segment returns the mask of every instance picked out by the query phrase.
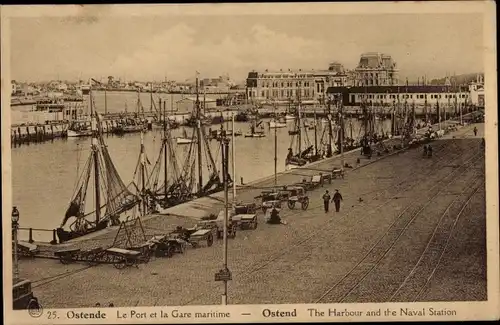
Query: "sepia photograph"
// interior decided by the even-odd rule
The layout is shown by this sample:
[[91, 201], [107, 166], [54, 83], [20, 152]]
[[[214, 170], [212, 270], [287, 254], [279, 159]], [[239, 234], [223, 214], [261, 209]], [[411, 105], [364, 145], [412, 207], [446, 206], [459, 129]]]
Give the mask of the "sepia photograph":
[[[474, 312], [454, 307], [452, 303], [474, 302], [497, 309], [479, 317], [498, 317], [498, 234], [497, 108], [494, 21], [491, 2], [463, 2], [430, 6], [417, 5], [389, 3], [369, 4], [240, 4], [39, 6], [2, 8], [2, 66], [2, 174], [8, 177], [3, 181], [4, 293], [12, 297], [5, 308], [36, 324], [81, 321], [191, 322], [302, 321], [364, 319], [459, 319]], [[259, 309], [243, 310], [245, 305], [264, 305]], [[242, 305], [229, 316], [232, 306]]]

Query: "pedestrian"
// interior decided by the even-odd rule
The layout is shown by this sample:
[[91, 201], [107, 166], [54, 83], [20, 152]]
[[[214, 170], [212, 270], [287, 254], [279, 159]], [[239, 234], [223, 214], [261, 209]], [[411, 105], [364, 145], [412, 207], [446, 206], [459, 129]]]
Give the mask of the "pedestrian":
[[427, 149], [428, 155], [428, 157], [432, 157], [432, 147], [429, 145]]
[[340, 203], [343, 199], [341, 194], [340, 194], [338, 189], [336, 189], [332, 201], [333, 203], [334, 201], [335, 205], [336, 212], [339, 212], [340, 210]]
[[326, 190], [322, 198], [323, 198], [324, 203], [324, 207], [325, 213], [328, 213], [329, 211], [329, 205], [331, 197], [328, 190]]
[[427, 145], [424, 145], [423, 148], [423, 156], [426, 157], [427, 155], [428, 150]]
[[477, 134], [478, 130], [477, 127], [474, 127], [473, 131], [475, 136], [477, 136]]

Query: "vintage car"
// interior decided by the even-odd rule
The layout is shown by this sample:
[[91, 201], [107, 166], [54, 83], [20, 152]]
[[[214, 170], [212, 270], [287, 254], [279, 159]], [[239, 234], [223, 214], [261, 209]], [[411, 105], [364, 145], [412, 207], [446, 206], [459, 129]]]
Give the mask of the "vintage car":
[[13, 287], [13, 310], [19, 310], [28, 309], [31, 311], [39, 310], [41, 307], [37, 299], [34, 295], [32, 291], [31, 285], [31, 281], [24, 279], [15, 279]]

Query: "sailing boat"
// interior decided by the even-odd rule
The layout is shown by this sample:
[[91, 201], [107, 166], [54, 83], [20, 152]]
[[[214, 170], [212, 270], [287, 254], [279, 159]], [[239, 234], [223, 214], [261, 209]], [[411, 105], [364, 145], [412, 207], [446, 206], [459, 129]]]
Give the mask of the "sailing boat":
[[[170, 207], [193, 199], [193, 194], [195, 182], [194, 173], [195, 164], [186, 164], [182, 170], [179, 166], [175, 148], [168, 124], [163, 124], [163, 135], [161, 148], [158, 157], [152, 170], [148, 177], [146, 184], [143, 186], [148, 202], [150, 202], [150, 209], [157, 210], [156, 205], [157, 204], [164, 208]], [[168, 120], [165, 107], [164, 105], [164, 114], [163, 119]]]
[[257, 128], [262, 125], [262, 121], [257, 122], [256, 120], [252, 120], [250, 124], [250, 133], [246, 133], [245, 136], [246, 137], [259, 138], [265, 137], [265, 136], [264, 132], [260, 131], [256, 131]]
[[[90, 90], [89, 95], [89, 104], [91, 109], [92, 131], [91, 152], [88, 158], [81, 174], [74, 194], [60, 226], [56, 231], [60, 243], [106, 228], [110, 221], [114, 224], [118, 223], [120, 215], [136, 206], [139, 201], [138, 197], [128, 190], [119, 175], [113, 163], [103, 138], [98, 114], [94, 111], [94, 105], [92, 97], [92, 92]], [[94, 206], [90, 208], [88, 199], [89, 186], [91, 182], [91, 174], [93, 174]], [[69, 226], [69, 231], [63, 228], [72, 217], [74, 220]]]
[[[303, 132], [303, 121], [301, 115], [302, 114], [301, 110], [300, 95], [299, 95], [299, 101], [297, 109], [297, 117], [294, 124], [294, 129], [297, 133], [292, 135], [291, 143], [285, 162], [285, 169], [288, 170], [296, 168], [303, 166], [309, 162], [311, 157], [313, 153], [314, 146], [310, 145], [309, 143], [307, 132]], [[296, 139], [295, 147], [297, 153], [293, 155], [293, 145]], [[303, 139], [304, 141], [307, 148], [303, 149]], [[297, 136], [295, 139], [295, 135]]]

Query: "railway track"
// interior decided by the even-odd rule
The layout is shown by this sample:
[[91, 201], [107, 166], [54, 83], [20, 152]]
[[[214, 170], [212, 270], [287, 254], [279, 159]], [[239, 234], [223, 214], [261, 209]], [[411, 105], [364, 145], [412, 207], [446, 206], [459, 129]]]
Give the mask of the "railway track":
[[484, 182], [478, 181], [473, 187], [471, 193], [467, 195], [466, 201], [458, 207], [458, 211], [450, 212], [452, 205], [458, 203], [458, 200], [448, 207], [443, 213], [424, 251], [415, 265], [396, 290], [387, 301], [394, 302], [410, 301], [414, 302], [417, 301], [424, 291], [434, 274], [440, 264], [449, 244], [453, 232], [461, 216], [470, 202], [480, 189]]
[[[467, 173], [470, 169], [469, 164], [483, 158], [483, 154], [479, 154], [472, 157], [451, 173], [446, 176], [428, 191], [428, 195], [430, 199], [423, 204], [417, 205], [411, 204], [403, 210], [390, 226], [388, 230], [380, 238], [360, 260], [354, 267], [320, 296], [314, 303], [329, 302], [343, 302], [362, 282], [366, 277], [372, 273], [388, 253], [396, 244], [398, 240], [425, 208], [434, 202], [433, 198], [437, 197], [441, 193], [446, 190], [448, 186], [457, 180], [459, 176]], [[445, 209], [445, 214], [457, 200], [467, 189], [455, 197], [451, 204]]]
[[[476, 156], [477, 152], [464, 158], [464, 153], [457, 149], [456, 145], [453, 141], [451, 146], [450, 143], [442, 143], [434, 149], [436, 159], [426, 160], [422, 159], [422, 163], [419, 168], [408, 174], [396, 184], [392, 184], [386, 188], [378, 191], [371, 201], [378, 199], [380, 196], [385, 195], [387, 191], [396, 194], [400, 194], [413, 188], [418, 185], [420, 185], [419, 180], [426, 182], [435, 182], [440, 180], [435, 180], [428, 176], [428, 170], [437, 168], [443, 164], [449, 164], [451, 160], [460, 159], [466, 159], [470, 160]], [[259, 261], [243, 267], [244, 271], [237, 275], [238, 279], [246, 278], [264, 269], [264, 268], [285, 255], [296, 247], [303, 245], [319, 234], [328, 231], [333, 224], [331, 219], [330, 219], [306, 234], [297, 241], [288, 246], [284, 249], [278, 252], [270, 254], [263, 259]], [[385, 200], [376, 207], [370, 210], [369, 214], [373, 214], [380, 208], [384, 206], [394, 198], [389, 194], [390, 198]], [[206, 293], [203, 293], [182, 304], [190, 304], [206, 295]], [[300, 214], [302, 211], [291, 211], [286, 215]], [[347, 214], [351, 214], [359, 211], [355, 209]], [[445, 178], [455, 173], [455, 170], [448, 174]], [[316, 244], [311, 242], [308, 244]], [[214, 285], [214, 289], [218, 286]], [[409, 179], [412, 182], [408, 183]]]

